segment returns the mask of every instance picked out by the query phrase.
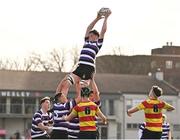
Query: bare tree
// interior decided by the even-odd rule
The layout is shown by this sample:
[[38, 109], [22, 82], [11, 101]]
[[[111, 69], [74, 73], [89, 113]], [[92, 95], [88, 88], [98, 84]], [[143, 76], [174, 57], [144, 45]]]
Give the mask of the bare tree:
[[24, 58], [24, 63], [22, 65], [22, 69], [25, 71], [34, 71], [36, 70], [31, 67], [33, 67], [33, 63], [32, 63], [31, 59], [27, 58]]
[[6, 70], [7, 68], [7, 64], [6, 66], [3, 60], [0, 60], [0, 69], [2, 70]]
[[23, 61], [19, 61], [14, 59], [9, 59], [9, 58], [2, 60], [0, 60], [0, 69], [7, 70], [15, 70], [32, 71], [53, 71], [53, 72], [57, 71], [61, 71], [63, 69], [65, 62], [65, 53], [66, 55], [65, 49], [57, 50], [58, 49], [54, 49], [45, 57], [41, 57], [43, 56], [37, 53], [33, 52], [32, 52], [29, 57], [25, 58], [24, 59]]
[[73, 68], [76, 64], [77, 66], [77, 64], [79, 60], [80, 53], [80, 49], [76, 46], [72, 48], [70, 52], [71, 52], [72, 62], [73, 60], [73, 66], [72, 66]]
[[0, 69], [3, 70], [20, 70], [20, 63], [19, 63], [16, 61], [12, 59], [7, 58], [7, 59], [0, 60]]
[[65, 58], [65, 49], [57, 50], [58, 49], [53, 49], [50, 53], [50, 59], [49, 59], [52, 66], [51, 66], [53, 71], [60, 71], [58, 72], [62, 71], [63, 66], [64, 68]]
[[54, 71], [53, 65], [48, 58], [42, 58], [42, 57], [41, 55], [36, 53], [32, 53], [30, 57], [29, 56], [30, 61], [29, 59], [29, 63], [28, 65], [30, 66], [30, 70], [37, 71]]

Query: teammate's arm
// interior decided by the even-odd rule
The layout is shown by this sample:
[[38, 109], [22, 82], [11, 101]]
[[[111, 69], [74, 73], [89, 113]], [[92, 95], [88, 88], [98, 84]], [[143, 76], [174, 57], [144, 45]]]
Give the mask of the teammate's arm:
[[107, 29], [107, 20], [110, 14], [111, 14], [111, 10], [110, 12], [108, 12], [105, 16], [104, 20], [100, 34], [99, 38], [102, 39], [104, 38], [105, 33]]
[[132, 116], [132, 114], [138, 111], [139, 111], [138, 107], [134, 107], [132, 108], [127, 111], [127, 115], [130, 117]]
[[172, 106], [172, 107], [167, 109], [167, 111], [172, 111], [176, 109]]
[[99, 108], [98, 106], [97, 108], [97, 113], [96, 111], [97, 116], [101, 118], [104, 124], [107, 124], [107, 119], [105, 115], [103, 114]]
[[38, 129], [39, 128], [44, 131], [48, 131], [49, 127], [44, 125], [43, 123], [39, 123], [38, 125]]
[[95, 101], [100, 101], [100, 96], [99, 95], [100, 93], [96, 84], [94, 77], [93, 77], [91, 81], [91, 85], [93, 93], [94, 93], [94, 97]]
[[80, 96], [81, 90], [80, 82], [77, 82], [75, 85], [76, 92], [75, 101], [77, 105], [79, 103], [81, 99], [81, 94]]
[[88, 37], [89, 33], [93, 28], [98, 21], [103, 17], [98, 13], [96, 17], [89, 25], [86, 30], [85, 37]]
[[137, 111], [145, 109], [145, 107], [143, 103], [147, 101], [144, 101], [142, 102], [135, 107], [133, 107], [127, 111], [127, 115], [130, 117], [131, 117], [133, 113], [137, 112]]
[[175, 110], [175, 107], [165, 102], [164, 101], [165, 104], [164, 109], [168, 110], [166, 111], [171, 111]]
[[171, 130], [168, 132], [168, 140], [171, 140], [172, 139]]
[[77, 116], [73, 111], [67, 116], [63, 116], [63, 119], [67, 121], [69, 121], [73, 119], [73, 118]]

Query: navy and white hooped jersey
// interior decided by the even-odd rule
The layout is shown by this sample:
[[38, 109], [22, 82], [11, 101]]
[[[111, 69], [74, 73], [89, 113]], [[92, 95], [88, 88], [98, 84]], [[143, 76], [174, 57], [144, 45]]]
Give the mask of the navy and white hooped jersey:
[[141, 139], [143, 132], [145, 128], [145, 122], [143, 122], [143, 123], [139, 125], [138, 136], [139, 139]]
[[139, 129], [143, 131], [145, 128], [146, 123], [145, 122], [139, 125]]
[[53, 130], [63, 130], [67, 131], [68, 129], [68, 122], [63, 119], [62, 116], [67, 115], [68, 115], [70, 111], [76, 104], [75, 100], [70, 100], [72, 101], [68, 101], [67, 103], [55, 103], [53, 106], [53, 122], [54, 120]]
[[162, 128], [162, 134], [161, 139], [168, 139], [168, 134], [170, 130], [170, 126], [169, 123], [163, 123]]
[[69, 121], [68, 130], [68, 138], [72, 139], [71, 138], [77, 139], [78, 137], [78, 135], [80, 131], [79, 123], [79, 119], [80, 118], [77, 117], [73, 118], [73, 119]]
[[31, 135], [32, 138], [34, 138], [42, 136], [47, 134], [47, 132], [42, 130], [39, 128], [38, 129], [38, 124], [41, 123], [43, 123], [46, 127], [48, 124], [50, 120], [52, 122], [53, 120], [52, 113], [43, 113], [42, 109], [41, 109], [35, 113], [32, 119]]
[[87, 36], [86, 38], [85, 36], [85, 42], [80, 54], [79, 63], [77, 64], [83, 64], [95, 67], [95, 62], [96, 56], [101, 48], [103, 43], [103, 39], [99, 39], [96, 41], [89, 41]]
[[[77, 139], [78, 137], [78, 135], [80, 131], [79, 123], [79, 119], [80, 118], [77, 117], [73, 118], [73, 119], [69, 121], [68, 130], [68, 138], [72, 138]], [[100, 107], [101, 106], [101, 102], [99, 101], [98, 101], [94, 103]], [[96, 123], [97, 125], [97, 121], [96, 119]]]

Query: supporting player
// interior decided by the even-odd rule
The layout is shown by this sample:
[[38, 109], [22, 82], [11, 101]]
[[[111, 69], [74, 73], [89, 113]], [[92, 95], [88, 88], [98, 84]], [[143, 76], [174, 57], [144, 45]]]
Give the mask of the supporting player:
[[89, 100], [89, 96], [91, 92], [89, 88], [86, 87], [81, 89], [81, 98], [82, 98], [80, 103], [75, 106], [72, 111], [68, 116], [64, 116], [64, 119], [68, 121], [72, 120], [74, 117], [78, 116], [79, 118], [80, 128], [79, 139], [96, 139], [97, 134], [96, 119], [96, 115], [100, 117], [103, 121], [103, 123], [107, 124], [107, 119], [100, 110], [98, 106], [93, 102]]
[[80, 99], [79, 97], [74, 98], [76, 99], [68, 100], [67, 98], [64, 94], [59, 92], [58, 94], [57, 92], [54, 98], [55, 100], [52, 110], [54, 115], [53, 116], [54, 121], [53, 130], [51, 135], [51, 139], [68, 139], [68, 122], [62, 119], [63, 114], [64, 115], [68, 115], [73, 107], [78, 103], [79, 103]]
[[[76, 117], [75, 117], [71, 120], [70, 120], [68, 124], [69, 124], [68, 127], [69, 127], [68, 130], [68, 138], [71, 139], [78, 139], [79, 134], [80, 130], [79, 124], [79, 120], [78, 116]], [[99, 94], [100, 94], [94, 78], [93, 76], [93, 79], [91, 81], [91, 86], [92, 90], [89, 97], [89, 100], [94, 102], [99, 108], [101, 104], [100, 100], [100, 96]], [[98, 138], [98, 128], [97, 130], [97, 133], [96, 134]], [[96, 123], [97, 125], [97, 120]]]

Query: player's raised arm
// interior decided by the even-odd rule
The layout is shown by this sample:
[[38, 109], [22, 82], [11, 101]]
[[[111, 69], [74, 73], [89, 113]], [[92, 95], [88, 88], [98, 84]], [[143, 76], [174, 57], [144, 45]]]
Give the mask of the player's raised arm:
[[107, 13], [106, 12], [104, 20], [100, 34], [100, 37], [98, 38], [103, 39], [105, 34], [105, 33], [107, 29], [107, 20], [111, 13], [110, 8]]
[[97, 15], [95, 19], [90, 23], [86, 30], [85, 37], [88, 37], [89, 33], [93, 28], [98, 21], [102, 18], [102, 14], [101, 16], [98, 12]]
[[93, 93], [94, 93], [94, 97], [95, 101], [99, 101], [100, 99], [99, 93], [100, 95], [100, 93], [96, 84], [94, 77], [93, 77], [91, 81], [91, 85]]

